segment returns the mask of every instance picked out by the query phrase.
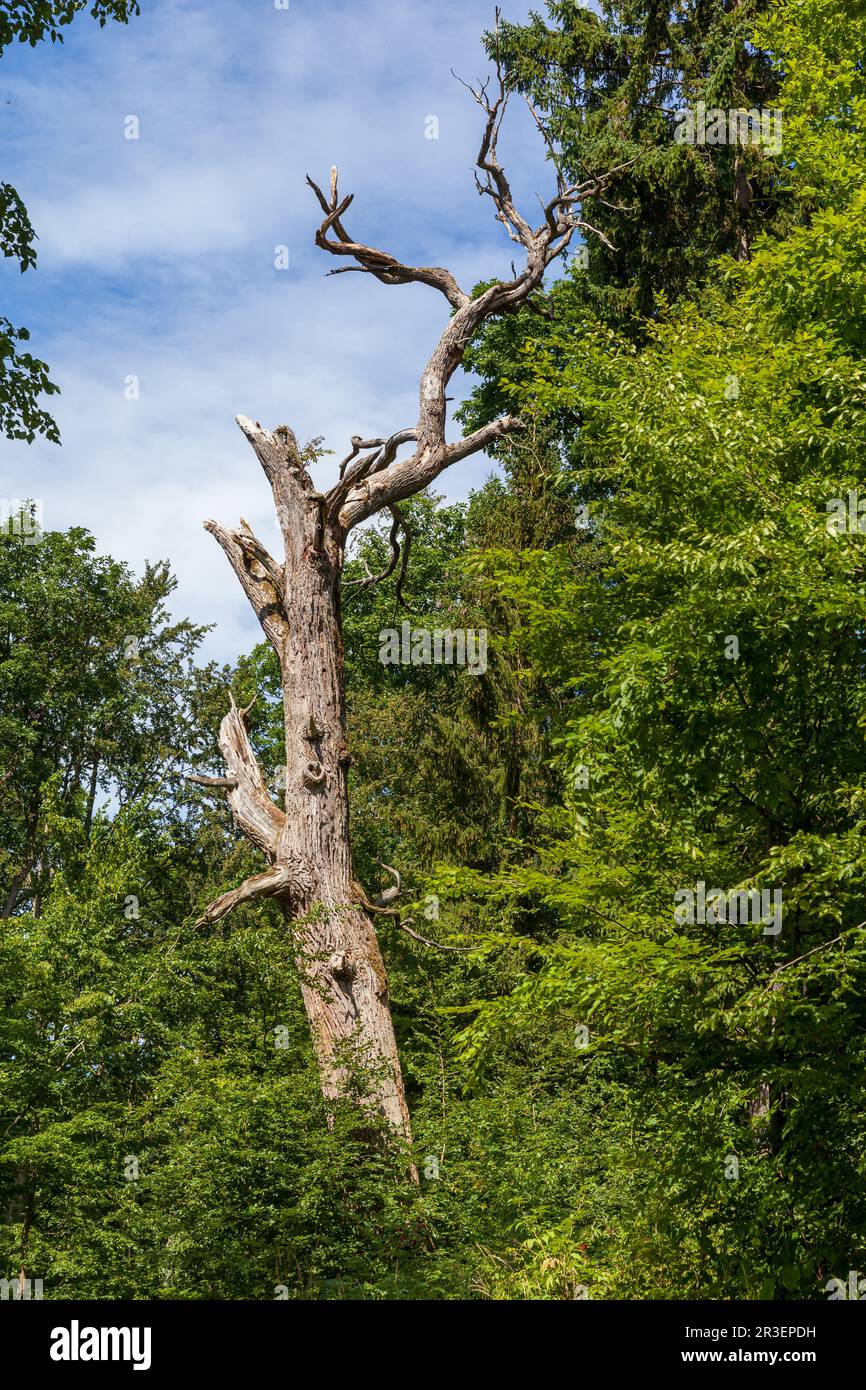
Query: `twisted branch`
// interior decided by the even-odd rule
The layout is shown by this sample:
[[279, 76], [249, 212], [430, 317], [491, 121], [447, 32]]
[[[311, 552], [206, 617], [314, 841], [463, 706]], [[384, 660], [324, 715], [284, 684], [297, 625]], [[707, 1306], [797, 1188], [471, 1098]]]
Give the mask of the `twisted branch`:
[[336, 256], [351, 256], [359, 263], [355, 266], [345, 268], [372, 274], [384, 284], [424, 283], [443, 292], [453, 308], [458, 309], [468, 302], [468, 297], [448, 270], [440, 267], [416, 267], [403, 264], [390, 254], [354, 241], [346, 231], [341, 218], [354, 199], [353, 193], [340, 200], [338, 190], [338, 170], [333, 166], [330, 176], [330, 195], [327, 199], [321, 188], [307, 174], [306, 181], [315, 194], [326, 216], [315, 234], [316, 244]]
[[230, 691], [230, 709], [220, 724], [219, 744], [226, 766], [225, 778], [212, 778], [190, 773], [186, 780], [210, 789], [224, 789], [238, 828], [272, 860], [276, 857], [285, 821], [285, 815], [271, 800], [264, 777], [251, 745], [245, 721], [250, 707], [239, 709]]
[[[393, 518], [388, 538], [391, 552], [387, 565], [377, 574], [367, 573], [366, 578], [344, 581], [354, 587], [356, 592], [360, 593], [390, 577], [400, 559], [401, 563], [396, 588], [397, 599], [400, 600], [407, 568], [412, 537], [412, 532], [407, 521], [395, 503], [389, 509]], [[398, 537], [402, 530], [404, 546], [400, 545]]]
[[[498, 139], [509, 98], [496, 44], [496, 96], [488, 96], [489, 81], [476, 88], [464, 83], [484, 112], [485, 119], [475, 172], [477, 190], [493, 200], [496, 218], [527, 255], [523, 269], [512, 268], [512, 279], [496, 282], [472, 300], [466, 295], [450, 272], [440, 267], [410, 266], [386, 252], [352, 239], [343, 220], [354, 196], [340, 197], [337, 169], [332, 168], [328, 197], [308, 175], [307, 179], [325, 216], [314, 237], [318, 245], [332, 255], [355, 262], [332, 273], [353, 269], [372, 274], [384, 284], [426, 283], [443, 293], [454, 311], [429, 360], [420, 380], [418, 426], [400, 431], [387, 440], [352, 438], [352, 450], [340, 466], [340, 480], [327, 495], [328, 519], [338, 522], [344, 533], [372, 515], [426, 488], [444, 468], [491, 445], [524, 426], [516, 416], [504, 415], [450, 445], [445, 439], [447, 385], [463, 360], [467, 346], [487, 318], [517, 310], [540, 287], [547, 267], [566, 250], [576, 230], [590, 234], [614, 250], [606, 236], [583, 219], [579, 210], [584, 199], [598, 196], [626, 164], [570, 185], [564, 176], [552, 140], [534, 109], [529, 107], [544, 139], [555, 170], [556, 192], [542, 207], [545, 219], [535, 229], [518, 210], [507, 175], [497, 153]], [[397, 460], [396, 449], [405, 441], [416, 444], [413, 454]]]
[[198, 927], [212, 923], [226, 916], [238, 906], [244, 903], [290, 891], [293, 886], [293, 876], [287, 864], [281, 863], [272, 866], [265, 871], [249, 878], [237, 888], [223, 894], [211, 903], [195, 924]]

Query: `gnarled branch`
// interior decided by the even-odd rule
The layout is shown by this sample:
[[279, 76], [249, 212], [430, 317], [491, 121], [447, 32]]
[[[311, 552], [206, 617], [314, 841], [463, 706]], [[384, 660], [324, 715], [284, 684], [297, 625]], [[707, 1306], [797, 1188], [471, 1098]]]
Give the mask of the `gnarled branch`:
[[[541, 285], [546, 268], [565, 251], [576, 231], [584, 231], [611, 245], [605, 236], [582, 218], [579, 211], [585, 198], [596, 197], [625, 165], [569, 185], [561, 169], [550, 137], [533, 109], [533, 115], [545, 139], [555, 169], [556, 193], [542, 207], [545, 219], [535, 229], [519, 211], [496, 146], [510, 95], [496, 54], [496, 97], [488, 96], [489, 83], [469, 90], [484, 112], [485, 123], [476, 164], [476, 182], [479, 192], [492, 198], [498, 219], [525, 253], [525, 265], [506, 281], [496, 281], [474, 299], [466, 296], [447, 269], [406, 265], [388, 253], [351, 239], [342, 220], [353, 196], [339, 197], [337, 170], [332, 168], [329, 197], [308, 177], [325, 216], [316, 234], [316, 243], [333, 255], [351, 259], [357, 264], [341, 269], [358, 269], [374, 275], [385, 284], [426, 283], [443, 292], [454, 310], [421, 376], [419, 395], [418, 426], [391, 436], [390, 441], [352, 439], [353, 450], [342, 463], [340, 481], [328, 492], [328, 517], [338, 519], [344, 533], [376, 513], [426, 488], [447, 466], [483, 449], [523, 426], [515, 416], [503, 416], [453, 444], [446, 443], [446, 388], [462, 362], [468, 344], [487, 318], [517, 310]], [[414, 453], [397, 461], [394, 441], [416, 443]]]
[[272, 866], [265, 871], [249, 878], [237, 888], [223, 894], [210, 904], [200, 919], [196, 923], [196, 927], [212, 923], [226, 916], [238, 906], [244, 903], [290, 891], [293, 884], [293, 877], [287, 864], [281, 863]]
[[[412, 531], [402, 513], [395, 503], [390, 506], [392, 521], [388, 539], [391, 552], [387, 565], [377, 574], [373, 574], [368, 570], [366, 577], [361, 579], [344, 581], [356, 587], [356, 592], [361, 592], [389, 578], [400, 560], [400, 568], [397, 585], [397, 599], [400, 600], [407, 567], [412, 538]], [[403, 546], [398, 542], [401, 531], [403, 535]]]
[[[413, 428], [407, 428], [396, 432], [386, 439], [363, 441], [357, 436], [352, 438], [353, 451], [340, 465], [340, 481], [328, 492], [326, 500], [328, 513], [332, 518], [338, 515], [342, 503], [351, 490], [363, 479], [388, 467], [394, 460], [402, 444], [417, 441], [417, 431]], [[358, 453], [365, 448], [374, 450], [353, 461]]]
[[230, 530], [211, 519], [203, 523], [205, 530], [212, 534], [226, 554], [266, 635], [279, 655], [288, 630], [288, 624], [284, 606], [283, 576], [281, 569], [244, 523], [240, 529]]
[[327, 199], [319, 186], [307, 175], [306, 180], [318, 199], [325, 216], [315, 235], [316, 244], [334, 255], [351, 257], [358, 262], [357, 266], [344, 268], [367, 272], [386, 284], [424, 283], [439, 290], [444, 294], [453, 308], [458, 309], [468, 302], [468, 297], [448, 270], [438, 267], [404, 265], [389, 253], [354, 241], [346, 231], [341, 218], [353, 201], [354, 193], [340, 200], [338, 190], [338, 172], [335, 166], [330, 173], [330, 195]]
[[231, 692], [229, 694], [231, 708], [220, 724], [219, 744], [226, 766], [227, 775], [223, 778], [212, 778], [194, 774], [188, 776], [187, 780], [206, 787], [224, 789], [235, 820], [240, 830], [272, 859], [276, 858], [285, 821], [285, 815], [271, 800], [264, 777], [251, 745], [245, 721], [249, 709], [239, 709]]

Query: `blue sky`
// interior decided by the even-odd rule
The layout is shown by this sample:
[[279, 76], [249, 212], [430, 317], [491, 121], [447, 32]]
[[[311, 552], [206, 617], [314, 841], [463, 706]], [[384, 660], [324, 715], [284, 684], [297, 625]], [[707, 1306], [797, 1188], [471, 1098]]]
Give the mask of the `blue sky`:
[[[0, 495], [43, 497], [47, 529], [85, 525], [104, 551], [140, 569], [145, 559], [168, 558], [179, 580], [174, 611], [216, 625], [205, 654], [229, 661], [262, 636], [220, 549], [200, 525], [206, 516], [230, 523], [245, 515], [267, 544], [279, 549], [268, 488], [233, 416], [245, 413], [271, 427], [285, 420], [302, 439], [318, 434], [341, 457], [352, 433], [386, 434], [415, 422], [418, 375], [448, 313], [442, 297], [423, 286], [387, 287], [362, 274], [324, 278], [332, 263], [312, 242], [318, 210], [303, 174], [326, 184], [331, 164], [339, 165], [342, 191], [356, 193], [347, 224], [358, 236], [411, 262], [446, 264], [464, 285], [508, 272], [514, 248], [473, 185], [472, 168], [481, 132], [480, 111], [449, 69], [472, 81], [487, 70], [479, 40], [494, 11], [488, 0], [366, 0], [361, 4], [291, 0], [288, 12], [268, 0], [143, 0], [141, 18], [102, 30], [83, 15], [68, 29], [64, 45], [9, 49], [0, 61], [1, 174], [24, 198], [39, 236], [37, 269], [21, 276], [10, 262], [2, 267], [2, 312], [32, 330], [32, 349], [47, 361], [63, 393], [51, 401], [64, 444], [0, 442]], [[551, 183], [538, 137], [525, 111], [513, 105], [499, 147], [527, 215]], [[468, 460], [439, 481], [450, 498], [462, 498], [491, 471], [488, 460]], [[290, 270], [274, 269], [274, 249], [289, 247]], [[129, 115], [139, 118], [139, 140], [123, 137]], [[139, 400], [125, 399], [124, 381], [139, 378]], [[506, 18], [525, 19], [528, 6], [503, 6]], [[438, 117], [439, 139], [425, 139], [425, 121]]]

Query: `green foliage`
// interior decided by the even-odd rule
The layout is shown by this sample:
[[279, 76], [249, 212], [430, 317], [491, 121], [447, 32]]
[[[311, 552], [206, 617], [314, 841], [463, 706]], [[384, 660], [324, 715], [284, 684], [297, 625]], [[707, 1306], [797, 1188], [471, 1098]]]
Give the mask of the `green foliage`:
[[0, 316], [0, 430], [8, 439], [22, 439], [29, 443], [40, 433], [52, 442], [59, 443], [59, 431], [51, 416], [38, 405], [38, 397], [43, 393], [47, 395], [58, 394], [59, 388], [48, 378], [48, 366], [28, 352], [19, 352], [17, 344], [30, 340], [27, 328], [16, 329], [6, 317]]
[[7, 913], [22, 909], [38, 898], [63, 858], [45, 825], [46, 796], [51, 795], [63, 816], [76, 820], [88, 837], [100, 794], [112, 796], [122, 805], [143, 801], [166, 808], [176, 788], [179, 764], [197, 748], [203, 736], [190, 728], [186, 704], [192, 697], [190, 660], [203, 630], [168, 619], [165, 604], [175, 585], [165, 565], [150, 566], [138, 581], [124, 565], [96, 556], [93, 539], [80, 528], [64, 534], [49, 531], [35, 545], [25, 533], [0, 536], [0, 756], [4, 770], [0, 798], [4, 831], [0, 852], [0, 897]]
[[[623, 189], [643, 208], [618, 258], [601, 251], [527, 310], [491, 326], [470, 349], [480, 384], [462, 415], [469, 426], [517, 403], [528, 429], [498, 453], [501, 470], [462, 507], [422, 495], [403, 505], [414, 538], [405, 583], [358, 584], [388, 563], [386, 525], [359, 534], [347, 571], [344, 610], [355, 869], [371, 893], [384, 860], [404, 874], [404, 918], [378, 920], [422, 1180], [413, 1192], [404, 1164], [352, 1111], [321, 1100], [289, 936], [272, 904], [256, 905], [205, 929], [193, 925], [203, 904], [252, 870], [258, 858], [233, 830], [224, 802], [182, 788], [182, 768], [220, 770], [215, 736], [229, 687], [252, 709], [251, 736], [270, 778], [283, 761], [279, 684], [272, 651], [262, 645], [232, 668], [192, 667], [199, 632], [164, 613], [173, 582], [163, 566], [137, 580], [78, 531], [0, 544], [0, 992], [0, 1264], [45, 1278], [47, 1297], [374, 1299], [813, 1298], [866, 1259], [866, 1049], [866, 568], [858, 502], [865, 498], [863, 10], [836, 0], [673, 7], [635, 0], [594, 13], [565, 3], [500, 37], [509, 76], [530, 91], [576, 165], [633, 150]], [[747, 260], [728, 203], [732, 152], [718, 149], [700, 163], [666, 145], [664, 104], [700, 95], [716, 102], [777, 101], [786, 109], [785, 163], [757, 164]], [[408, 620], [414, 627], [487, 628], [487, 671], [380, 663], [381, 633]], [[781, 925], [675, 911], [700, 881], [709, 890], [782, 892]]]
[[[525, 952], [528, 973], [509, 995], [478, 1001], [460, 1045], [479, 1082], [501, 1039], [571, 1018], [589, 1029], [589, 1055], [627, 1054], [640, 1062], [639, 1079], [623, 1097], [632, 1132], [613, 1170], [626, 1212], [621, 1231], [602, 1247], [602, 1271], [625, 1252], [616, 1287], [624, 1296], [817, 1296], [827, 1278], [857, 1264], [866, 1242], [866, 1211], [859, 1196], [864, 1131], [862, 1009], [866, 955], [862, 797], [866, 768], [862, 642], [864, 603], [862, 537], [829, 526], [835, 500], [863, 488], [864, 417], [861, 166], [841, 207], [837, 162], [853, 157], [844, 121], [837, 146], [824, 126], [825, 182], [811, 225], [760, 247], [748, 265], [722, 264], [713, 283], [650, 327], [643, 347], [586, 322], [530, 349], [509, 390], [541, 417], [580, 408], [582, 454], [577, 489], [593, 488], [592, 530], [605, 561], [600, 573], [580, 574], [568, 553], [524, 556], [517, 570], [495, 553], [484, 561], [489, 576], [519, 607], [531, 665], [573, 695], [572, 713], [555, 737], [573, 788], [534, 846], [538, 865], [512, 868], [479, 892], [503, 905], [533, 892], [557, 912], [563, 927], [554, 942], [502, 934], [502, 945]], [[700, 882], [724, 890], [779, 887], [785, 908], [778, 937], [751, 923], [676, 920], [676, 893]], [[787, 76], [802, 97], [820, 80], [804, 44], [785, 46]], [[858, 64], [839, 47], [838, 99], [847, 106], [863, 83]], [[828, 6], [783, 6], [797, 39], [802, 18]], [[790, 137], [792, 163], [799, 168], [798, 134], [810, 149], [813, 131], [804, 123]], [[835, 6], [853, 54], [855, 19]], [[729, 1154], [741, 1164], [737, 1180], [724, 1175]]]
[[3, 182], [0, 186], [0, 248], [5, 256], [17, 259], [22, 272], [35, 264], [36, 256], [34, 245], [35, 235], [26, 210], [15, 189]]
[[63, 42], [63, 28], [69, 25], [78, 13], [87, 12], [103, 27], [111, 19], [125, 24], [132, 17], [140, 14], [139, 0], [48, 0], [1, 0], [0, 5], [0, 54], [14, 40], [33, 46], [48, 37], [53, 42]]
[[652, 314], [661, 299], [673, 299], [704, 279], [715, 258], [724, 253], [739, 254], [763, 226], [785, 227], [795, 207], [783, 184], [778, 163], [763, 147], [677, 143], [674, 139], [676, 112], [704, 100], [709, 108], [742, 109], [776, 107], [780, 82], [769, 52], [753, 38], [758, 20], [769, 7], [769, 0], [690, 1], [672, 6], [668, 0], [603, 0], [598, 13], [571, 0], [548, 0], [548, 21], [535, 13], [526, 24], [503, 23], [498, 36], [487, 34], [488, 53], [499, 53], [508, 83], [529, 99], [561, 152], [562, 171], [577, 184], [589, 173], [616, 171], [602, 196], [587, 198], [582, 211], [587, 223], [611, 244], [588, 231], [589, 275], [582, 277], [584, 292], [599, 317], [640, 330], [641, 319]]

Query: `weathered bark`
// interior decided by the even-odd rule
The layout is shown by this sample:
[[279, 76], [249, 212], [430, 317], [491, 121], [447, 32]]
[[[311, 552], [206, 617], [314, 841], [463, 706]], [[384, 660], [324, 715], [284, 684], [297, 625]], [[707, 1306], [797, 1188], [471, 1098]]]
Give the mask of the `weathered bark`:
[[236, 532], [205, 522], [225, 550], [280, 660], [285, 728], [285, 812], [274, 805], [247, 736], [246, 715], [233, 701], [219, 731], [226, 777], [192, 779], [224, 790], [239, 828], [265, 853], [269, 867], [211, 904], [201, 922], [217, 921], [240, 903], [266, 896], [276, 898], [295, 936], [304, 1001], [319, 1062], [324, 1095], [331, 1100], [347, 1093], [347, 1064], [354, 1058], [369, 1075], [368, 1092], [359, 1099], [408, 1142], [410, 1130], [388, 998], [388, 982], [378, 942], [353, 875], [349, 840], [348, 767], [340, 606], [342, 543], [339, 526], [325, 517], [322, 500], [302, 464], [293, 433], [284, 425], [272, 434], [250, 421], [238, 419], [271, 483], [285, 544], [285, 562], [278, 566], [244, 523]]
[[[473, 94], [486, 115], [476, 183], [493, 201], [499, 221], [525, 253], [525, 267], [472, 299], [445, 268], [404, 265], [389, 253], [352, 240], [342, 221], [353, 195], [340, 199], [335, 168], [328, 196], [309, 179], [324, 214], [315, 241], [329, 253], [355, 262], [339, 268], [370, 274], [386, 285], [420, 282], [441, 291], [453, 311], [420, 379], [418, 423], [378, 439], [355, 438], [332, 489], [320, 495], [306, 470], [292, 430], [280, 425], [273, 434], [241, 416], [237, 421], [256, 452], [271, 486], [284, 541], [285, 559], [278, 564], [244, 522], [231, 531], [210, 520], [204, 524], [222, 546], [280, 661], [285, 722], [285, 813], [273, 804], [251, 748], [242, 711], [233, 702], [219, 732], [226, 777], [191, 779], [225, 791], [238, 826], [264, 853], [269, 867], [209, 906], [201, 921], [217, 921], [240, 903], [275, 897], [295, 934], [304, 1000], [319, 1061], [323, 1091], [332, 1100], [349, 1092], [347, 1069], [353, 1057], [368, 1069], [369, 1080], [359, 1104], [383, 1117], [394, 1133], [409, 1141], [410, 1127], [389, 1005], [387, 978], [365, 893], [353, 876], [350, 848], [347, 779], [350, 758], [346, 738], [340, 587], [345, 542], [352, 528], [385, 508], [393, 512], [391, 563], [372, 583], [394, 572], [400, 531], [404, 536], [402, 579], [410, 535], [396, 504], [428, 486], [447, 467], [523, 427], [512, 415], [493, 420], [454, 444], [446, 442], [446, 389], [471, 339], [488, 317], [517, 310], [541, 284], [545, 270], [580, 229], [599, 236], [577, 213], [583, 197], [602, 191], [615, 169], [571, 186], [553, 159], [558, 192], [543, 208], [544, 221], [535, 229], [518, 213], [495, 147], [508, 97], [499, 71], [498, 96], [490, 101], [485, 87]], [[401, 446], [414, 445], [411, 454], [398, 459]]]

